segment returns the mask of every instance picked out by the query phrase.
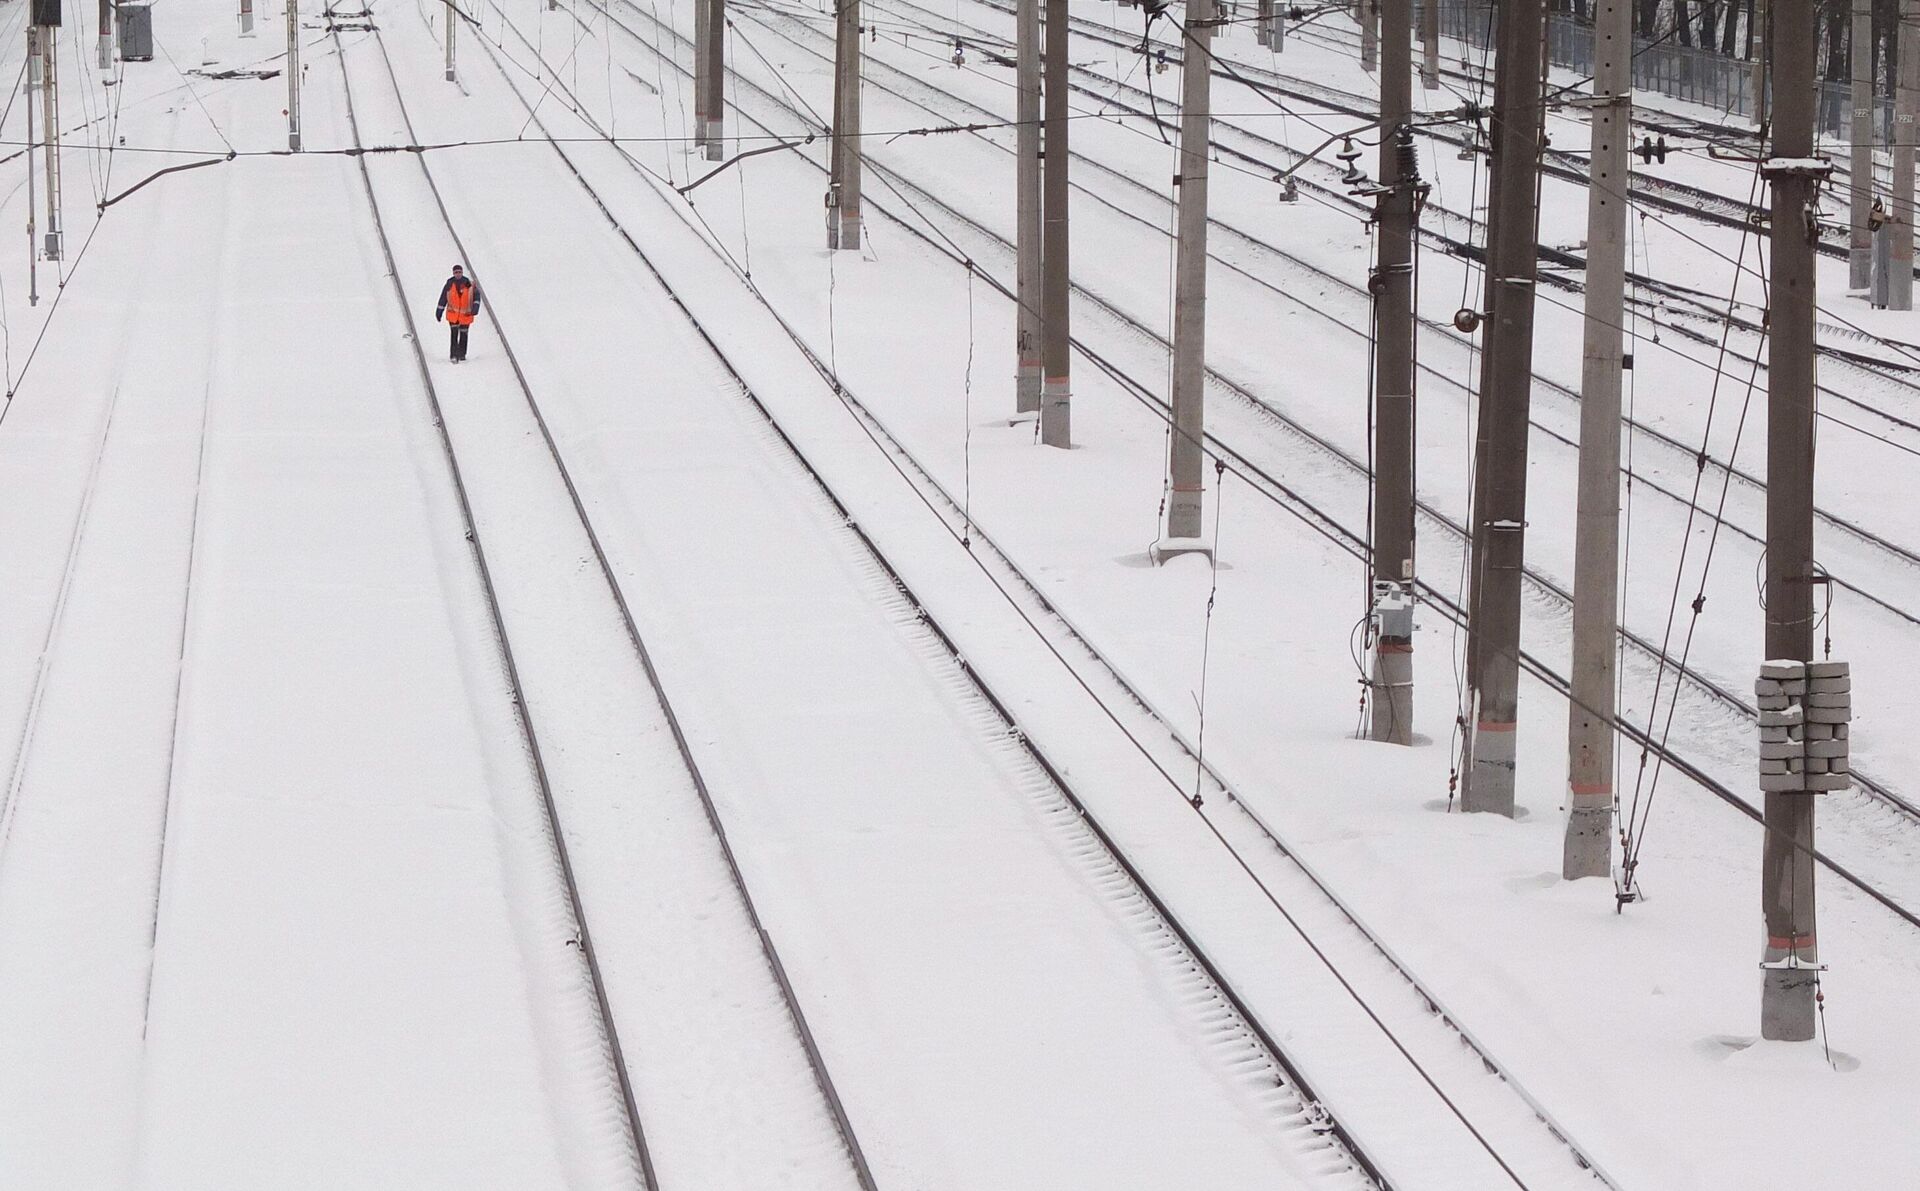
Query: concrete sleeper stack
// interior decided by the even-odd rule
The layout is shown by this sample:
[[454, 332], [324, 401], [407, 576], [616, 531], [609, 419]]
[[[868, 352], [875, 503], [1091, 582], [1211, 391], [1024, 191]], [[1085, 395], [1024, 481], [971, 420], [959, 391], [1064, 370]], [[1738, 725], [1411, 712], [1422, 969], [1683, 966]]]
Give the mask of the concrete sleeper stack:
[[1760, 789], [1764, 792], [1821, 792], [1847, 789], [1851, 785], [1849, 760], [1851, 704], [1849, 663], [1836, 661], [1805, 662], [1777, 660], [1763, 663], [1755, 689], [1758, 712]]

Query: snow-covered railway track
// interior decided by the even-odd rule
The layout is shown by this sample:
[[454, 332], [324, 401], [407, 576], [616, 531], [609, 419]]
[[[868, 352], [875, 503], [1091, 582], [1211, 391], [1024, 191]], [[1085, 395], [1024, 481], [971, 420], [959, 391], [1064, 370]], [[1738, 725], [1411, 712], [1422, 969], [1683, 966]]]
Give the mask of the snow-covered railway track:
[[[1820, 851], [1820, 864], [1909, 924], [1920, 928], [1920, 915], [1906, 892], [1904, 872], [1866, 846], [1880, 839], [1887, 811], [1904, 830], [1911, 830], [1918, 812], [1907, 795], [1857, 768], [1854, 773], [1865, 793], [1857, 830], [1862, 856]], [[940, 196], [871, 157], [866, 164], [913, 210], [914, 219], [901, 216], [871, 192], [864, 201], [958, 264], [970, 260], [977, 274], [1007, 293], [1003, 284], [979, 267], [979, 260], [1011, 249], [1008, 241]], [[1325, 499], [1304, 500], [1296, 482], [1282, 481], [1264, 449], [1258, 455], [1209, 428], [1208, 447], [1264, 490], [1295, 508], [1349, 548], [1365, 539], [1332, 515]], [[1619, 720], [1619, 729], [1653, 759], [1682, 773], [1750, 820], [1759, 821], [1754, 801], [1712, 775], [1717, 761], [1691, 755], [1634, 722]], [[1209, 379], [1241, 397], [1288, 436], [1302, 441], [1312, 456], [1330, 459], [1351, 476], [1365, 477], [1365, 463], [1276, 408], [1262, 407], [1254, 391], [1211, 368]], [[1678, 673], [1690, 690], [1742, 721], [1754, 714], [1746, 698], [1696, 665], [1681, 666], [1669, 655], [1664, 663], [1669, 673]], [[1113, 377], [1137, 400], [1165, 418], [1164, 398], [1158, 387], [1144, 384], [1082, 338], [1076, 338], [1075, 349]], [[1132, 336], [1165, 346], [1161, 333], [1078, 282], [1074, 288]], [[816, 115], [800, 109], [793, 100], [736, 75], [738, 87], [817, 135]], [[1530, 591], [1563, 613], [1572, 598], [1563, 585], [1533, 567], [1526, 574]], [[1420, 516], [1456, 543], [1465, 543], [1463, 522], [1423, 501]], [[1650, 674], [1664, 654], [1657, 642], [1625, 628], [1621, 635]], [[921, 228], [930, 211], [940, 211], [954, 232], [982, 241], [977, 250], [960, 248], [944, 230], [930, 234]], [[1423, 594], [1456, 622], [1465, 615], [1447, 593], [1429, 584]], [[1565, 691], [1565, 680], [1537, 657], [1526, 658], [1529, 668], [1552, 687]], [[653, 44], [617, 18], [612, 25], [652, 54]], [[645, 21], [654, 19], [645, 9], [625, 4]], [[780, 133], [755, 119], [765, 134]], [[1433, 573], [1449, 573], [1444, 564]]]
[[[1262, 271], [1216, 244], [1208, 256], [1218, 266], [1249, 281], [1273, 297], [1364, 342], [1369, 341], [1370, 296], [1363, 285], [1337, 275], [1217, 215], [1208, 223], [1260, 258], [1280, 265], [1278, 272]], [[1764, 493], [1764, 482], [1750, 472], [1631, 415], [1624, 422], [1668, 463], [1665, 480], [1643, 463], [1638, 471], [1630, 463], [1637, 455], [1629, 450], [1623, 475], [1686, 509], [1693, 501], [1684, 488], [1704, 466], [1732, 479], [1756, 503]], [[875, 55], [868, 55], [865, 85], [885, 92], [941, 120], [956, 116], [908, 93], [917, 88], [966, 109], [959, 118], [995, 120], [1002, 116], [932, 83], [909, 75]], [[1439, 361], [1421, 352], [1416, 355], [1419, 372], [1471, 405], [1471, 394], [1461, 378], [1476, 368], [1470, 345], [1448, 325], [1423, 318], [1424, 345], [1449, 353]], [[1904, 571], [1920, 567], [1920, 553], [1827, 508], [1816, 508], [1817, 521], [1854, 542], [1878, 563]], [[1533, 416], [1530, 424], [1547, 440], [1568, 451], [1577, 451], [1578, 392], [1536, 372], [1535, 386], [1562, 402], [1564, 415], [1555, 426]], [[1920, 629], [1920, 617], [1910, 599], [1881, 593], [1845, 569], [1830, 573], [1833, 582], [1909, 625]], [[1171, 199], [1131, 174], [1076, 151], [1073, 160], [1159, 208], [1171, 208]], [[1172, 220], [1153, 220], [1078, 180], [1072, 188], [1160, 239], [1172, 235]], [[1717, 518], [1734, 534], [1756, 545], [1764, 542], [1764, 509], [1754, 504], [1744, 525], [1723, 512]], [[794, 39], [788, 43], [830, 62], [830, 37], [798, 20], [778, 18], [783, 30], [812, 35], [813, 46]], [[1355, 305], [1337, 313], [1322, 303], [1328, 285], [1342, 291]], [[978, 132], [979, 141], [1011, 154], [1011, 146]], [[899, 81], [890, 86], [873, 77], [876, 67]], [[1242, 391], [1242, 395], [1271, 410], [1270, 401]]]
[[[488, 452], [484, 440], [459, 426], [470, 414], [449, 414], [416, 337], [414, 355], [461, 503], [540, 790], [620, 1099], [643, 1187], [854, 1187], [875, 1191], [875, 1181], [775, 945], [742, 873], [724, 822], [566, 460], [495, 310], [487, 318], [501, 338], [511, 382], [574, 520], [565, 532], [591, 556], [600, 576], [591, 597], [624, 640], [628, 697], [602, 731], [615, 732], [657, 768], [633, 773], [652, 787], [628, 792], [649, 801], [647, 822], [599, 823], [648, 835], [649, 843], [632, 842], [619, 859], [654, 873], [686, 869], [672, 882], [630, 873], [620, 881], [604, 870], [612, 856], [582, 825], [562, 816], [562, 800], [618, 791], [575, 789], [557, 796], [542, 755], [542, 741], [563, 754], [584, 747], [580, 727], [555, 720], [535, 730], [535, 710], [579, 710], [522, 681], [513, 652], [527, 613], [496, 587], [482, 547], [488, 516], [475, 517], [460, 444], [477, 456]], [[403, 309], [410, 304], [388, 234], [379, 190], [363, 156], [360, 163], [368, 201]], [[416, 159], [435, 215], [461, 256], [472, 261], [427, 162]], [[380, 31], [371, 35], [399, 122], [413, 136], [405, 95]], [[362, 145], [348, 53], [334, 34], [356, 144]], [[597, 944], [586, 929], [589, 900], [614, 923], [615, 944]], [[665, 1055], [658, 1035], [667, 1029], [687, 1037], [698, 1055]], [[584, 881], [576, 875], [576, 851], [601, 868]], [[623, 971], [610, 978], [602, 954], [616, 953]], [[640, 675], [652, 705], [631, 700]], [[597, 886], [614, 893], [595, 900], [585, 891]], [[639, 1022], [622, 1039], [617, 1021]], [[481, 471], [495, 481], [503, 474], [483, 463]]]
[[[723, 349], [642, 253], [652, 277], [701, 343], [759, 416], [771, 448], [782, 453], [785, 466], [809, 484], [848, 550], [858, 555], [881, 604], [897, 604], [888, 617], [914, 641], [913, 649], [948, 675], [942, 682], [975, 708], [968, 713], [990, 742], [990, 752], [1005, 754], [1026, 794], [1048, 821], [1041, 837], [1054, 836], [1072, 858], [1072, 864], [1128, 922], [1121, 933], [1142, 950], [1128, 963], [1156, 973], [1154, 1002], [1172, 995], [1185, 1032], [1198, 1031], [1182, 1050], [1195, 1044], [1222, 1067], [1207, 1079], [1243, 1086], [1253, 1102], [1230, 1116], [1194, 1119], [1180, 1146], [1152, 1157], [1155, 1163], [1172, 1159], [1186, 1172], [1201, 1158], [1192, 1151], [1195, 1137], [1224, 1129], [1217, 1154], [1210, 1154], [1202, 1164], [1245, 1162], [1244, 1147], [1289, 1155], [1280, 1170], [1292, 1169], [1302, 1186], [1388, 1185], [1366, 1154], [1351, 1145], [1339, 1121], [1330, 1117], [1198, 944], [1092, 816], [1058, 768], [1015, 728], [1007, 705], [960, 656], [950, 637], [907, 587], [897, 571], [754, 392]], [[1111, 1058], [1152, 1067], [1163, 1047], [1157, 1039], [1129, 1031], [1129, 1049]], [[1119, 1093], [1119, 1103], [1145, 1093], [1165, 1110], [1166, 1087], [1107, 1085], [1102, 1097]], [[1050, 996], [1024, 999], [1020, 1017], [1051, 1015]], [[1114, 1159], [1104, 1150], [1082, 1152], [1092, 1167], [1075, 1171], [1079, 1178], [1098, 1178], [1090, 1170]], [[1241, 1129], [1233, 1122], [1250, 1108], [1262, 1127], [1225, 1145]], [[1027, 1088], [1001, 1085], [994, 1096], [1015, 1104], [1030, 1095]], [[1002, 1135], [996, 1145], [1007, 1150], [988, 1159], [1002, 1162], [1025, 1146]], [[1075, 1049], [1076, 1027], [1053, 1039], [1045, 1049]], [[1499, 1160], [1491, 1151], [1452, 1159], [1470, 1166]], [[1076, 1004], [1076, 1017], [1109, 998], [1097, 994]], [[1023, 830], [1015, 855], [1040, 845]], [[1212, 1097], [1202, 1097], [1181, 1112], [1204, 1112]], [[1040, 977], [1057, 984], [1063, 972], [1047, 978], [1038, 970], [1021, 976], [1022, 982]], [[966, 933], [978, 928], [962, 919], [951, 924]], [[1041, 914], [1044, 922], [1060, 913], [1056, 908]], [[924, 1174], [907, 1168], [916, 1185]], [[879, 1130], [880, 1146], [893, 1142]], [[1482, 1176], [1467, 1185], [1486, 1186]], [[525, 389], [529, 401], [539, 385]], [[862, 1084], [853, 1080], [856, 1098]]]
[[[1240, 830], [1249, 826], [1256, 832], [1262, 847], [1272, 851], [1261, 858], [1263, 876], [1291, 892], [1300, 894], [1311, 908], [1302, 908], [1292, 902], [1288, 903], [1314, 933], [1324, 930], [1350, 933], [1357, 936], [1371, 953], [1369, 959], [1378, 961], [1379, 971], [1369, 973], [1370, 978], [1379, 979], [1383, 971], [1394, 992], [1410, 988], [1425, 1007], [1428, 1018], [1421, 1026], [1452, 1034], [1456, 1039], [1466, 1042], [1471, 1051], [1487, 1069], [1497, 1071], [1531, 1113], [1546, 1123], [1553, 1136], [1572, 1150], [1580, 1165], [1600, 1174], [1597, 1167], [1543, 1105], [1529, 1096], [1527, 1092], [1497, 1060], [1448, 1016], [1436, 997], [1419, 982], [1418, 978], [1397, 959], [1386, 945], [1354, 918], [1335, 893], [1308, 866], [1301, 862], [1252, 810], [1247, 810], [1227, 831], [1238, 836], [1242, 845], [1255, 837], [1240, 835]], [[1033, 617], [1048, 624], [1049, 629], [1043, 629], [1032, 618], [1026, 623], [1044, 637], [1052, 627], [1064, 630], [1059, 639], [1061, 648], [1082, 655], [1101, 671], [1101, 682], [1109, 684], [1103, 694], [1094, 697], [1116, 696], [1118, 704], [1125, 707], [1125, 714], [1136, 715], [1157, 729], [1167, 730], [1178, 744], [1184, 763], [1191, 764], [1195, 760], [1186, 743], [1164, 718], [1159, 715], [1111, 663], [1074, 630], [1070, 622], [1050, 606], [1033, 580], [976, 527], [974, 533], [993, 559], [1001, 577], [992, 580], [1003, 596], [1023, 609], [1019, 615]], [[769, 306], [767, 310], [826, 383], [839, 392], [876, 446], [890, 457], [896, 468], [922, 491], [924, 500], [929, 497], [949, 514], [958, 515], [959, 506], [920, 465], [902, 443], [891, 435], [883, 424], [849, 391], [845, 389], [828, 364], [806, 344], [796, 332]], [[555, 141], [554, 148], [568, 163], [575, 176], [610, 220], [618, 227], [619, 219], [572, 159], [574, 154]], [[1124, 855], [1077, 798], [1076, 804], [1120, 862], [1126, 864]], [[950, 650], [959, 656], [959, 644], [947, 636], [924, 605], [917, 605], [920, 616], [931, 624]], [[1240, 806], [1238, 800], [1210, 766], [1207, 770], [1214, 789], [1225, 794], [1233, 806]], [[904, 589], [905, 584], [870, 539], [864, 539], [887, 570]], [[989, 688], [982, 686], [988, 698], [993, 700], [1011, 726], [1014, 722], [1011, 714]], [[742, 80], [739, 85], [776, 102], [780, 102], [755, 84]], [[815, 479], [826, 489], [838, 508], [844, 509], [819, 472], [812, 472]], [[1147, 896], [1157, 901], [1151, 887], [1144, 884], [1144, 879], [1135, 871], [1134, 876]], [[645, 250], [622, 230], [622, 237], [644, 258]], [[660, 59], [684, 74], [684, 69], [669, 56], [662, 55]], [[637, 37], [631, 29], [607, 12], [614, 25]], [[771, 134], [774, 130], [754, 119], [762, 132]], [[770, 420], [777, 421], [772, 412], [760, 407]], [[1339, 945], [1343, 951], [1350, 946], [1344, 937]], [[534, 120], [545, 130], [544, 122], [535, 115]], [[714, 256], [716, 263], [724, 263], [717, 251]], [[524, 42], [527, 36], [516, 28], [516, 32]], [[1103, 701], [1102, 706], [1112, 715], [1112, 709]], [[1066, 663], [1071, 671], [1079, 662]], [[978, 673], [972, 673], [975, 682], [981, 682]], [[1284, 1056], [1275, 1049], [1276, 1056], [1284, 1062]], [[1045, 764], [1045, 758], [1036, 751], [1035, 755]], [[1056, 779], [1066, 789], [1056, 770]], [[1204, 964], [1204, 953], [1196, 952]], [[1302, 923], [1295, 921], [1295, 929], [1300, 929]], [[1067, 660], [1056, 651], [1055, 657]], [[1221, 830], [1218, 826], [1211, 828], [1217, 833]], [[630, 167], [631, 159], [623, 158]], [[710, 251], [713, 247], [703, 239]], [[526, 48], [534, 49], [529, 41]]]
[[[1631, 479], [1674, 502], [1676, 518], [1684, 516], [1692, 501], [1683, 488], [1705, 458], [1728, 471], [1727, 465], [1695, 451], [1663, 432], [1636, 422], [1634, 428], [1670, 458], [1673, 468], [1666, 482], [1644, 470], [1623, 469]], [[1304, 440], [1315, 451], [1333, 457], [1355, 476], [1365, 476], [1366, 464], [1353, 453], [1214, 366], [1209, 376], [1254, 410]], [[1212, 223], [1297, 275], [1304, 269], [1311, 284], [1303, 292], [1324, 300], [1326, 286], [1335, 286], [1364, 303], [1364, 290], [1217, 218]], [[1835, 569], [1835, 585], [1866, 600], [1870, 614], [1889, 618], [1887, 640], [1900, 640], [1907, 627], [1920, 625], [1908, 598], [1884, 595], [1842, 566]], [[912, 192], [918, 205], [940, 209], [1001, 252], [1011, 251], [1010, 240], [930, 189], [879, 161], [870, 159], [869, 167], [885, 173], [894, 185]], [[1294, 288], [1221, 253], [1214, 262], [1281, 299], [1364, 340], [1366, 334], [1336, 312], [1295, 292]], [[1832, 529], [1837, 530], [1898, 574], [1920, 563], [1920, 555], [1842, 516], [1821, 509], [1819, 516]], [[1668, 655], [1664, 666], [1677, 671], [1696, 690], [1745, 718], [1754, 714], [1750, 701], [1697, 664], [1680, 666]], [[1854, 774], [1871, 798], [1901, 816], [1908, 827], [1920, 822], [1920, 806], [1905, 792], [1873, 776], [1871, 768]], [[1164, 333], [1081, 281], [1074, 288], [1136, 334], [1165, 346]], [[1535, 565], [1527, 573], [1535, 591], [1562, 607], [1571, 607], [1571, 591]], [[1465, 542], [1465, 521], [1424, 500], [1418, 506], [1423, 517], [1455, 539]], [[1160, 237], [1169, 229], [1076, 182], [1077, 190]], [[1733, 536], [1756, 549], [1765, 541], [1762, 531], [1732, 520], [1731, 507], [1716, 514]], [[1166, 199], [1130, 176], [1075, 154], [1076, 159], [1165, 205]], [[1621, 635], [1652, 665], [1665, 654], [1656, 641], [1629, 628]], [[875, 79], [870, 68], [865, 85], [890, 93], [944, 120], [952, 117]], [[1547, 441], [1570, 453], [1576, 446], [1573, 436], [1544, 424], [1536, 417], [1533, 423]], [[1875, 896], [1911, 910], [1913, 900], [1896, 892], [1897, 881], [1873, 889]], [[1466, 396], [1453, 376], [1423, 360], [1422, 372]], [[1577, 410], [1577, 394], [1536, 376], [1536, 382]], [[1760, 480], [1737, 468], [1729, 473], [1749, 494], [1761, 491]], [[791, 44], [824, 60], [825, 52], [795, 39]], [[810, 32], [810, 26], [782, 20], [783, 30]], [[1437, 333], [1442, 345], [1460, 347], [1451, 337]], [[906, 83], [931, 88], [932, 84], [907, 77]], [[1868, 871], [1865, 865], [1854, 864], [1841, 871]], [[790, 113], [803, 121], [811, 118], [789, 106]], [[982, 135], [981, 140], [1003, 150], [1005, 146]], [[995, 115], [979, 108], [968, 115]], [[869, 61], [897, 75], [891, 66]]]
[[[1731, 305], [1720, 296], [1630, 269], [1628, 302], [1659, 330], [1666, 330], [1698, 349], [1697, 355], [1654, 337], [1649, 347], [1712, 370], [1718, 358], [1732, 378], [1749, 367], [1764, 375], [1764, 305], [1747, 302]], [[1893, 398], [1920, 398], [1920, 347], [1876, 339], [1856, 326], [1821, 318], [1817, 349], [1827, 365], [1866, 382], [1869, 389]], [[1243, 169], [1265, 175], [1295, 167], [1298, 186], [1368, 221], [1373, 217], [1371, 204], [1352, 195], [1339, 181], [1340, 169], [1328, 160], [1303, 163], [1304, 155], [1289, 145], [1224, 118], [1216, 120], [1212, 136], [1215, 153]], [[1069, 83], [1073, 92], [1141, 122], [1140, 135], [1150, 126], [1168, 138], [1178, 133], [1177, 101], [1110, 74], [1095, 59], [1071, 70], [1094, 84]], [[1822, 410], [1820, 419], [1850, 431], [1888, 439], [1911, 454], [1920, 450], [1920, 421], [1832, 384], [1830, 376], [1816, 385], [1822, 398], [1843, 404], [1874, 423], [1865, 427]], [[1484, 254], [1476, 241], [1477, 217], [1447, 209], [1435, 196], [1427, 199], [1421, 237], [1457, 259], [1478, 262]], [[881, 11], [920, 14], [901, 17], [931, 35], [958, 29], [999, 58], [1005, 53], [995, 34], [908, 0], [875, 0]], [[1541, 286], [1576, 296], [1583, 291], [1584, 256], [1572, 250], [1541, 245]], [[1228, 229], [1263, 250], [1288, 255], [1268, 241], [1239, 229]], [[760, 6], [798, 21], [807, 14], [781, 6]], [[1834, 341], [1876, 344], [1883, 352], [1858, 351]], [[1433, 329], [1458, 340], [1447, 324], [1433, 324]], [[1256, 68], [1234, 66], [1245, 77]], [[1102, 168], [1076, 151], [1075, 158]], [[1567, 181], [1584, 186], [1584, 175]], [[995, 2], [989, 10], [1010, 11]], [[1224, 227], [1217, 215], [1210, 223]]]

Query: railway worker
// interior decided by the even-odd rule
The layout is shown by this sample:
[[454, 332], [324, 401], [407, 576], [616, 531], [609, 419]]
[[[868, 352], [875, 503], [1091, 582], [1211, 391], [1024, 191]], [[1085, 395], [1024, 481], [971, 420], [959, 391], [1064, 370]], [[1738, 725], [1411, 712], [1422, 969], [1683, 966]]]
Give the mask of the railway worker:
[[462, 265], [455, 264], [441, 291], [435, 316], [437, 322], [444, 316], [450, 328], [450, 362], [462, 362], [466, 357], [470, 327], [475, 320], [481, 304], [479, 291], [470, 279], [465, 276]]

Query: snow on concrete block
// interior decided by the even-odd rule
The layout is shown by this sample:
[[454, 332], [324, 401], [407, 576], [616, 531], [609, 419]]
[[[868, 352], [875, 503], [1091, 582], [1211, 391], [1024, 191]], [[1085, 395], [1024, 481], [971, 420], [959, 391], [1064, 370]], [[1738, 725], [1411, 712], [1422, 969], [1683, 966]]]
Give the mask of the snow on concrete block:
[[1784, 726], [1798, 726], [1804, 722], [1804, 712], [1799, 706], [1790, 706], [1783, 710], [1764, 710], [1757, 713], [1757, 722], [1762, 728]]
[[1789, 659], [1773, 659], [1762, 662], [1760, 672], [1762, 679], [1784, 680], [1805, 677], [1807, 663]]

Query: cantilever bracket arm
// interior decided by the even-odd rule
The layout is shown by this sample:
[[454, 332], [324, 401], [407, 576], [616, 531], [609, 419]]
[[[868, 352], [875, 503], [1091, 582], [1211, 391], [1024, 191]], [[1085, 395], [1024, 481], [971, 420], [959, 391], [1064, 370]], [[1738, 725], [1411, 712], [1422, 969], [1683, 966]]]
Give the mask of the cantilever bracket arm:
[[125, 199], [165, 175], [231, 162], [239, 156], [236, 151], [230, 150], [226, 155], [195, 162], [160, 169], [117, 195], [103, 199], [97, 205], [97, 210], [101, 211]]
[[676, 193], [684, 196], [697, 187], [741, 161], [754, 156], [778, 151], [796, 149], [812, 143], [816, 138], [816, 134], [810, 133], [801, 141], [784, 141], [741, 152], [724, 161], [713, 170], [685, 185], [676, 187]]
[[1318, 158], [1320, 154], [1337, 142], [1346, 141], [1379, 126], [1380, 122], [1377, 118], [1365, 122], [1348, 131], [1332, 134], [1304, 155], [1292, 166], [1274, 175], [1272, 180], [1277, 183], [1284, 183], [1306, 165]]

